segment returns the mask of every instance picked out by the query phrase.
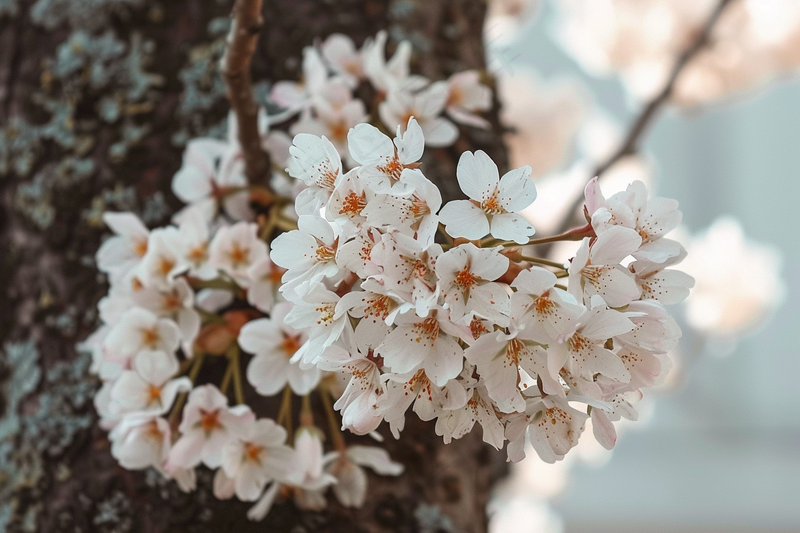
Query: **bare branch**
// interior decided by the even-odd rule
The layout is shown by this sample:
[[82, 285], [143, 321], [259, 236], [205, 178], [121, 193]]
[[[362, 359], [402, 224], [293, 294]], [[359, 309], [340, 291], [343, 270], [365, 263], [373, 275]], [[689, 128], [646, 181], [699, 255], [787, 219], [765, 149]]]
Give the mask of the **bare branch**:
[[[678, 58], [663, 89], [645, 106], [638, 116], [632, 123], [624, 140], [619, 149], [610, 156], [607, 160], [596, 167], [593, 176], [598, 176], [602, 174], [624, 157], [637, 153], [642, 137], [660, 111], [668, 101], [673, 92], [677, 81], [687, 64], [708, 44], [711, 33], [725, 8], [733, 0], [719, 0], [703, 27], [695, 39]], [[557, 233], [565, 232], [573, 222], [574, 214], [584, 200], [582, 194], [574, 200]]]
[[254, 100], [250, 70], [252, 57], [256, 47], [259, 34], [263, 26], [262, 11], [262, 0], [236, 0], [232, 13], [232, 24], [227, 40], [227, 47], [221, 62], [221, 68], [227, 89], [227, 95], [232, 109], [235, 113], [238, 125], [238, 139], [242, 148], [246, 176], [250, 184], [268, 185], [271, 164], [268, 153], [262, 148], [258, 126], [258, 106]]

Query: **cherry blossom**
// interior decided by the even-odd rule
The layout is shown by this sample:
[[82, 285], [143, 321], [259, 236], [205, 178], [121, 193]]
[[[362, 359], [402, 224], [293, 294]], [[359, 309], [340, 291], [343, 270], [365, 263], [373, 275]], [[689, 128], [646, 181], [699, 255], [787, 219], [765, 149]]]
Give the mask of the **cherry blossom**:
[[463, 153], [457, 166], [457, 178], [461, 189], [471, 200], [452, 200], [441, 209], [440, 217], [450, 235], [474, 240], [482, 238], [490, 233], [493, 237], [503, 240], [511, 240], [521, 244], [526, 243], [534, 231], [533, 227], [517, 212], [529, 206], [536, 197], [535, 184], [529, 179], [531, 167], [524, 167], [510, 171], [500, 178], [497, 166], [485, 152], [480, 151]]
[[284, 319], [293, 305], [285, 301], [275, 306], [269, 319], [261, 319], [249, 322], [240, 330], [238, 341], [243, 350], [256, 355], [247, 366], [247, 379], [259, 393], [267, 396], [277, 394], [287, 383], [297, 395], [307, 395], [318, 383], [321, 374], [317, 366], [302, 370], [297, 363], [289, 362], [307, 339], [307, 334], [285, 324]]
[[286, 430], [268, 418], [244, 422], [236, 439], [226, 444], [222, 452], [222, 468], [217, 475], [221, 478], [219, 482], [215, 481], [215, 494], [228, 491], [216, 485], [229, 485], [238, 498], [243, 501], [254, 501], [258, 499], [267, 483], [273, 480], [285, 480], [290, 473], [290, 466], [295, 459], [294, 451], [286, 445]]
[[179, 362], [174, 355], [159, 351], [143, 350], [137, 354], [133, 360], [132, 370], [124, 371], [116, 381], [111, 391], [111, 398], [120, 405], [122, 409], [128, 412], [151, 412], [155, 414], [163, 414], [171, 407], [178, 393], [191, 390], [191, 381], [185, 377], [173, 379], [179, 368]]
[[214, 469], [222, 464], [224, 446], [243, 433], [248, 423], [255, 419], [250, 407], [243, 405], [229, 407], [227, 398], [213, 385], [204, 385], [194, 388], [189, 394], [187, 403], [184, 408], [182, 421], [178, 429], [181, 435], [172, 447], [165, 467], [168, 472], [178, 468], [192, 468], [201, 462]]

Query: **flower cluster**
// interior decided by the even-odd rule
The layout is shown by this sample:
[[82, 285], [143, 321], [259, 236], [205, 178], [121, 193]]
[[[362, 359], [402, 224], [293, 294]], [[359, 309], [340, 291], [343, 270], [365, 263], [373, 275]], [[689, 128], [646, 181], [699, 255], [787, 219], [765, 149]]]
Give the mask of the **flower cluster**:
[[[447, 80], [433, 82], [422, 76], [410, 73], [411, 43], [406, 41], [401, 42], [390, 59], [385, 56], [387, 33], [381, 30], [374, 39], [368, 39], [359, 50], [348, 36], [341, 34], [332, 34], [318, 47], [306, 47], [303, 53], [303, 82], [281, 81], [274, 84], [270, 96], [271, 100], [286, 110], [270, 120], [274, 124], [299, 115], [299, 119], [290, 128], [291, 134], [308, 133], [324, 136], [330, 140], [342, 157], [347, 157], [347, 137], [349, 129], [368, 120], [370, 114], [378, 116], [383, 124], [392, 131], [399, 125], [405, 126], [409, 117], [414, 116], [425, 134], [425, 141], [428, 146], [439, 147], [453, 145], [459, 134], [458, 129], [452, 121], [471, 126], [485, 128], [489, 124], [478, 114], [491, 108], [491, 90], [483, 84], [477, 71], [467, 71], [456, 73]], [[364, 100], [354, 94], [364, 86], [378, 97]], [[378, 102], [376, 109], [369, 109], [365, 102]]]
[[[486, 122], [474, 113], [488, 107], [489, 94], [473, 72], [459, 73], [446, 82], [432, 82], [408, 72], [409, 45], [402, 43], [389, 61], [384, 57], [385, 33], [357, 49], [346, 37], [335, 35], [305, 52], [303, 84], [275, 83], [271, 98], [286, 109], [279, 117], [261, 116], [262, 145], [277, 165], [270, 183], [279, 201], [259, 204], [260, 188], [247, 183], [234, 120], [227, 141], [200, 139], [190, 142], [172, 185], [176, 195], [188, 204], [168, 226], [150, 230], [132, 213], [105, 213], [104, 220], [114, 233], [97, 252], [97, 267], [109, 277], [110, 292], [98, 305], [103, 326], [86, 342], [103, 383], [95, 402], [118, 462], [128, 469], [154, 468], [191, 491], [199, 465], [215, 470], [214, 494], [256, 502], [248, 516], [262, 519], [277, 496], [291, 494], [302, 509], [324, 508], [328, 489], [345, 506], [362, 506], [367, 494], [366, 466], [381, 475], [399, 475], [403, 469], [381, 447], [347, 443], [343, 430], [381, 440], [377, 430], [384, 421], [395, 438], [401, 434], [410, 408], [448, 443], [481, 426], [484, 440], [518, 462], [532, 446], [545, 462], [560, 460], [577, 442], [590, 416], [596, 438], [607, 448], [615, 445], [615, 420], [636, 418], [635, 403], [668, 369], [666, 355], [681, 334], [664, 306], [683, 300], [694, 280], [674, 268], [686, 255], [682, 245], [663, 236], [680, 223], [676, 201], [648, 197], [644, 184], [636, 181], [625, 191], [605, 198], [595, 179], [586, 187], [586, 225], [555, 237], [535, 239], [533, 226], [522, 214], [537, 198], [529, 166], [502, 174], [484, 151], [462, 153], [455, 174], [465, 199], [446, 202], [421, 168], [425, 147], [453, 143], [458, 130], [442, 113], [461, 123], [482, 127]], [[564, 264], [534, 256], [537, 245], [557, 241], [581, 241], [574, 259]], [[366, 81], [379, 95], [376, 114], [393, 136], [366, 122], [364, 103], [352, 95]], [[327, 431], [318, 426], [312, 401], [327, 409]], [[292, 138], [270, 126], [290, 120]]]

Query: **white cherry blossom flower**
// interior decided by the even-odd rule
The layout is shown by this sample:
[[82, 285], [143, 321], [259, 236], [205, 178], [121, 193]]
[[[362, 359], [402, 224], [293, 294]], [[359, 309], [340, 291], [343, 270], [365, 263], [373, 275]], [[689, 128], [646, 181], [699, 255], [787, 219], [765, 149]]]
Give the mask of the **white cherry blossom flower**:
[[641, 292], [631, 272], [620, 265], [623, 260], [638, 250], [641, 243], [641, 237], [632, 229], [620, 226], [614, 226], [603, 232], [595, 240], [585, 237], [569, 268], [569, 292], [580, 302], [599, 294], [610, 307], [621, 307], [640, 297]]
[[407, 131], [402, 134], [400, 125], [396, 125], [397, 133], [393, 140], [370, 124], [359, 124], [348, 132], [348, 148], [353, 159], [360, 164], [359, 175], [376, 193], [408, 194], [412, 187], [404, 179], [407, 169], [417, 169], [424, 150], [425, 140], [423, 131], [414, 116], [410, 115], [403, 123]]
[[500, 248], [485, 249], [477, 247], [470, 242], [451, 249], [439, 256], [436, 263], [436, 269], [445, 303], [450, 310], [450, 315], [453, 320], [459, 320], [469, 312], [473, 312], [502, 325], [507, 322], [510, 311], [508, 294], [503, 285], [493, 282], [507, 271], [510, 260], [499, 252]]
[[508, 451], [510, 459], [516, 462], [525, 457], [524, 448], [526, 441], [530, 443], [543, 461], [551, 464], [562, 459], [577, 443], [579, 438], [585, 427], [585, 422], [589, 415], [571, 407], [565, 398], [554, 396], [527, 399], [526, 415], [515, 420], [508, 428], [507, 432], [510, 442]]
[[384, 449], [372, 446], [353, 445], [346, 448], [343, 453], [339, 451], [330, 452], [325, 458], [329, 465], [325, 470], [337, 479], [332, 489], [334, 494], [341, 504], [346, 507], [361, 508], [366, 501], [368, 484], [368, 479], [363, 467], [368, 467], [378, 474], [388, 476], [398, 476], [403, 473], [404, 468], [402, 464], [392, 461], [388, 453]]
[[108, 436], [111, 443], [111, 455], [115, 457], [122, 467], [131, 470], [139, 470], [153, 467], [160, 470], [169, 455], [171, 443], [171, 432], [169, 424], [165, 418], [144, 413], [127, 416], [115, 426]]
[[187, 377], [175, 378], [179, 368], [179, 363], [174, 354], [159, 351], [143, 350], [136, 355], [132, 364], [132, 370], [123, 371], [111, 390], [111, 399], [117, 403], [124, 412], [149, 412], [155, 414], [164, 414], [170, 409], [178, 393], [190, 390], [192, 386], [191, 381]]
[[241, 436], [248, 423], [254, 421], [254, 416], [249, 406], [243, 405], [229, 407], [227, 398], [212, 384], [195, 387], [189, 394], [187, 403], [183, 410], [183, 415], [179, 430], [181, 436], [172, 447], [165, 468], [168, 472], [182, 468], [193, 468], [202, 462], [211, 468], [221, 467], [223, 459], [223, 450], [226, 444]]
[[418, 170], [409, 170], [404, 173], [403, 179], [412, 191], [408, 194], [398, 195], [392, 194], [380, 195], [366, 205], [362, 212], [367, 218], [368, 223], [373, 227], [397, 229], [414, 237], [425, 248], [434, 242], [435, 234], [438, 228], [439, 219], [436, 214], [441, 206], [442, 200], [440, 190]]
[[557, 279], [553, 273], [545, 269], [535, 266], [519, 273], [510, 286], [517, 290], [511, 297], [511, 316], [518, 328], [524, 328], [532, 338], [538, 340], [541, 344], [546, 344], [564, 334], [570, 326], [572, 319], [580, 315], [583, 311], [583, 307], [575, 302], [574, 298], [565, 291], [556, 287]]
[[188, 269], [189, 265], [184, 259], [181, 252], [182, 242], [179, 230], [171, 225], [163, 228], [158, 228], [150, 232], [146, 254], [136, 269], [136, 276], [147, 286], [162, 290], [170, 288], [175, 281], [176, 277]]
[[463, 152], [457, 167], [457, 178], [461, 189], [471, 200], [454, 200], [445, 205], [440, 213], [440, 219], [445, 224], [448, 234], [454, 237], [462, 237], [472, 240], [480, 239], [490, 233], [493, 237], [503, 240], [511, 240], [521, 244], [527, 243], [534, 230], [524, 217], [517, 213], [531, 204], [536, 199], [536, 188], [530, 177], [531, 167], [524, 167], [510, 171], [500, 178], [497, 166], [484, 151]]
[[468, 125], [487, 129], [490, 125], [487, 120], [479, 116], [475, 112], [484, 112], [491, 109], [492, 90], [480, 82], [480, 73], [476, 69], [454, 73], [447, 81], [448, 91], [446, 110], [450, 117], [457, 122]]
[[290, 176], [302, 180], [308, 187], [299, 194], [295, 203], [296, 210], [299, 215], [318, 215], [320, 208], [326, 204], [332, 192], [342, 177], [342, 165], [340, 156], [334, 145], [325, 137], [321, 137], [308, 133], [301, 133], [294, 137], [293, 144], [289, 150], [290, 156], [287, 171]]
[[340, 270], [336, 263], [336, 257], [339, 241], [338, 229], [319, 215], [301, 215], [298, 221], [298, 229], [283, 233], [273, 240], [270, 258], [277, 265], [287, 269], [282, 279], [284, 283], [280, 290], [288, 300], [296, 299], [294, 294], [299, 285], [306, 282], [312, 286], [325, 278], [333, 278], [339, 274]]
[[248, 420], [242, 425], [238, 437], [224, 446], [222, 453], [222, 470], [225, 480], [229, 482], [238, 498], [243, 501], [254, 501], [258, 499], [267, 483], [273, 480], [283, 481], [287, 479], [292, 464], [295, 460], [295, 452], [285, 444], [286, 430], [270, 419]]
[[290, 362], [299, 362], [302, 368], [315, 363], [324, 350], [338, 339], [349, 325], [347, 313], [337, 308], [340, 299], [338, 295], [324, 288], [324, 285], [314, 284], [295, 304], [283, 320], [286, 325], [301, 331], [305, 331], [308, 335], [308, 339], [295, 353]]
[[[238, 145], [210, 138], [190, 140], [184, 152], [182, 166], [172, 179], [172, 190], [179, 199], [202, 212], [206, 220], [212, 219], [221, 207], [231, 216], [240, 220], [250, 218], [251, 212], [248, 205], [249, 194], [245, 189], [248, 184], [241, 165], [232, 164], [240, 157]], [[235, 125], [229, 122], [229, 136], [235, 133]], [[184, 213], [178, 213], [177, 218], [182, 219]]]
[[246, 374], [248, 380], [258, 393], [267, 396], [273, 395], [283, 389], [287, 383], [298, 396], [308, 394], [319, 382], [320, 372], [317, 367], [303, 369], [297, 364], [289, 361], [307, 340], [307, 334], [285, 324], [284, 319], [291, 308], [292, 304], [285, 302], [275, 305], [270, 318], [260, 319], [249, 322], [243, 326], [239, 333], [238, 342], [242, 349], [255, 355], [248, 365]]
[[599, 188], [598, 179], [594, 178], [586, 187], [586, 206], [592, 220], [592, 225], [599, 236], [612, 226], [621, 226], [633, 229], [641, 236], [641, 245], [634, 255], [637, 259], [648, 260], [661, 263], [682, 253], [680, 244], [670, 239], [664, 239], [663, 236], [680, 224], [682, 216], [676, 200], [658, 197], [649, 198], [645, 184], [637, 180], [630, 184], [627, 189], [606, 199]]
[[365, 77], [363, 65], [363, 52], [357, 50], [353, 41], [349, 36], [339, 33], [335, 33], [328, 36], [323, 42], [321, 46], [321, 54], [329, 66], [335, 73], [343, 78], [350, 87], [356, 87], [361, 80]]
[[634, 323], [622, 313], [608, 309], [602, 304], [591, 309], [587, 309], [581, 316], [574, 319], [570, 331], [559, 338], [558, 342], [548, 346], [552, 355], [547, 362], [552, 376], [557, 376], [565, 365], [572, 374], [591, 382], [596, 374], [601, 374], [609, 378], [627, 382], [631, 376], [617, 355], [605, 348], [608, 339], [628, 332], [634, 329]]
[[225, 226], [218, 229], [211, 242], [209, 253], [211, 265], [232, 277], [240, 286], [247, 287], [250, 280], [248, 269], [268, 256], [268, 248], [265, 242], [259, 239], [257, 233], [257, 225], [253, 223], [239, 222], [231, 226]]
[[278, 116], [271, 119], [275, 122], [280, 122], [293, 116], [308, 106], [312, 102], [312, 97], [323, 91], [328, 80], [327, 69], [317, 49], [313, 47], [306, 47], [303, 51], [303, 60], [302, 64], [303, 78], [303, 83], [288, 81], [278, 81], [272, 87], [269, 99], [287, 110]]
[[113, 212], [105, 212], [102, 219], [115, 235], [105, 240], [96, 253], [96, 260], [99, 270], [110, 275], [112, 283], [121, 279], [138, 265], [147, 252], [149, 231], [137, 216], [131, 213], [123, 212], [119, 213]]
[[641, 298], [647, 300], [656, 300], [665, 305], [672, 305], [684, 301], [689, 295], [690, 290], [695, 284], [694, 278], [684, 272], [675, 269], [667, 268], [681, 262], [686, 256], [685, 250], [681, 247], [680, 254], [661, 263], [657, 263], [645, 260], [635, 261], [628, 266], [629, 270], [634, 273], [636, 282], [641, 290]]
[[358, 434], [367, 434], [375, 430], [383, 419], [379, 409], [379, 404], [385, 391], [382, 383], [379, 365], [380, 359], [374, 351], [377, 345], [384, 337], [388, 328], [384, 325], [370, 327], [359, 324], [352, 336], [348, 335], [341, 345], [334, 344], [325, 350], [320, 359], [319, 366], [322, 370], [338, 372], [342, 372], [348, 380], [344, 391], [333, 407], [342, 414], [342, 426]]
[[421, 76], [410, 74], [409, 64], [411, 52], [411, 43], [407, 41], [400, 41], [391, 59], [386, 62], [385, 49], [388, 35], [385, 30], [380, 30], [374, 39], [367, 39], [362, 48], [364, 73], [372, 84], [378, 91], [385, 92], [403, 87], [409, 90], [417, 90], [425, 86], [427, 80]]
[[436, 434], [443, 437], [445, 444], [449, 444], [454, 439], [458, 439], [470, 432], [476, 422], [481, 425], [483, 432], [483, 441], [500, 450], [505, 440], [503, 424], [499, 419], [486, 389], [484, 385], [480, 384], [468, 393], [468, 401], [462, 408], [445, 412], [438, 417], [435, 428]]
[[509, 335], [499, 332], [482, 335], [465, 352], [466, 359], [476, 367], [489, 395], [500, 410], [506, 413], [525, 411], [525, 403], [520, 386], [520, 370], [526, 372], [530, 377], [539, 379], [545, 393], [563, 395], [563, 387], [553, 376], [548, 366], [548, 354], [542, 345], [521, 336], [516, 332]]
[[368, 118], [363, 101], [359, 99], [353, 99], [349, 90], [345, 87], [337, 87], [337, 84], [332, 83], [327, 86], [334, 90], [328, 92], [341, 92], [343, 95], [333, 95], [333, 100], [325, 95], [314, 99], [313, 116], [310, 112], [304, 113], [298, 121], [291, 126], [290, 132], [294, 134], [312, 134], [322, 136], [330, 140], [342, 157], [350, 157], [347, 148], [347, 136], [350, 129], [358, 124], [366, 122]]
[[396, 296], [399, 300], [412, 303], [418, 316], [426, 318], [431, 308], [435, 306], [440, 294], [440, 288], [435, 271], [436, 260], [442, 253], [442, 247], [435, 243], [425, 247], [417, 240], [398, 232], [384, 234], [380, 243], [373, 248], [371, 256], [375, 264], [382, 268], [380, 272], [371, 277], [380, 282], [386, 294]]
[[438, 386], [430, 380], [424, 370], [420, 368], [417, 372], [402, 374], [384, 374], [383, 378], [386, 388], [386, 394], [380, 405], [381, 412], [384, 418], [389, 424], [393, 435], [398, 438], [405, 425], [405, 413], [413, 403], [413, 411], [424, 421], [432, 420], [438, 416], [444, 411], [460, 409], [467, 403], [467, 395], [466, 390], [459, 380], [451, 379], [443, 386]]
[[421, 318], [411, 311], [395, 318], [396, 327], [375, 350], [384, 360], [385, 364], [395, 373], [403, 374], [422, 368], [435, 384], [442, 386], [462, 372], [464, 359], [463, 350], [454, 335], [458, 334], [455, 328], [448, 319], [445, 309], [432, 312], [427, 318]]
[[179, 346], [180, 331], [174, 321], [166, 318], [160, 318], [152, 312], [135, 306], [123, 314], [118, 323], [113, 326], [103, 342], [103, 351], [107, 359], [120, 363], [124, 366], [128, 365], [134, 356], [139, 352], [146, 349], [161, 351], [172, 354]]
[[388, 92], [387, 98], [379, 106], [379, 113], [381, 120], [388, 128], [405, 127], [411, 117], [415, 118], [424, 135], [424, 143], [431, 147], [444, 147], [452, 145], [459, 136], [459, 129], [449, 120], [441, 116], [447, 103], [449, 90], [446, 82], [436, 82], [417, 92], [412, 92], [405, 88]]
[[183, 211], [179, 226], [180, 249], [182, 262], [188, 265], [188, 274], [193, 277], [206, 280], [216, 277], [217, 271], [209, 262], [209, 244], [210, 236], [207, 222], [200, 209], [193, 207]]
[[252, 264], [247, 271], [247, 274], [249, 279], [247, 297], [249, 303], [256, 308], [264, 312], [270, 312], [276, 301], [276, 296], [281, 283], [281, 278], [285, 274], [286, 270], [273, 263], [268, 256]]

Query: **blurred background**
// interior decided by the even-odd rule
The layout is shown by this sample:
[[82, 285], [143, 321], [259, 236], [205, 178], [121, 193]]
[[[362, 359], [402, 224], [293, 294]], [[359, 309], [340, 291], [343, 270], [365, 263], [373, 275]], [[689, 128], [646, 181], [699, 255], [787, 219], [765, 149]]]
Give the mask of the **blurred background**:
[[[800, 416], [796, 413], [800, 395], [800, 344], [796, 339], [800, 316], [800, 252], [796, 232], [796, 204], [800, 192], [800, 83], [784, 65], [730, 77], [709, 65], [707, 77], [691, 72], [701, 83], [679, 79], [673, 103], [655, 121], [642, 146], [641, 156], [608, 172], [651, 182], [659, 195], [679, 199], [684, 215], [683, 239], [692, 236], [686, 268], [699, 282], [682, 315], [684, 335], [669, 378], [657, 393], [645, 399], [641, 422], [622, 432], [613, 453], [601, 449], [586, 431], [576, 458], [552, 466], [527, 461], [517, 468], [514, 479], [498, 501], [494, 530], [523, 532], [800, 532]], [[561, 0], [541, 2], [498, 2], [485, 27], [490, 64], [504, 85], [518, 89], [500, 92], [505, 105], [522, 109], [518, 88], [535, 85], [549, 104], [538, 113], [538, 124], [518, 124], [507, 114], [513, 128], [512, 160], [539, 168], [540, 195], [570, 195], [569, 177], [580, 183], [609, 146], [613, 147], [656, 88], [663, 86], [663, 72], [678, 55], [662, 60], [656, 55], [674, 45], [693, 8], [706, 14], [694, 18], [696, 28], [715, 3], [690, 0], [573, 2]], [[800, 52], [790, 41], [797, 35], [799, 2], [750, 1], [750, 27], [730, 5], [717, 26], [720, 35], [746, 27], [736, 38], [741, 42], [758, 27], [774, 41], [784, 31], [784, 47]], [[549, 127], [550, 138], [563, 139], [542, 155], [515, 148]], [[743, 48], [719, 62], [743, 61], [735, 69], [745, 69], [751, 49]]]

